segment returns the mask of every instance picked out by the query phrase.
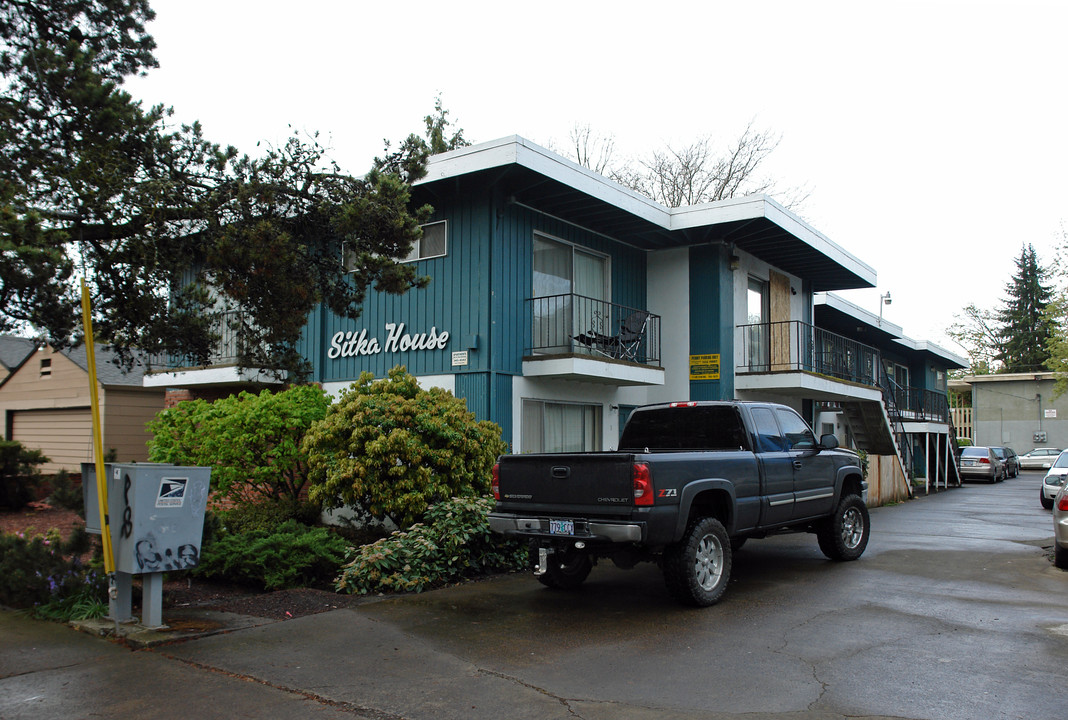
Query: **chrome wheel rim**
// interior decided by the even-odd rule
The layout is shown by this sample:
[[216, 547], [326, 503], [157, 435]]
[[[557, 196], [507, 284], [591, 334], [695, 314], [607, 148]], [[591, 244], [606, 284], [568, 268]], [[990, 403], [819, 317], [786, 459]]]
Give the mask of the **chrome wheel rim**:
[[709, 534], [701, 538], [697, 550], [695, 561], [696, 579], [701, 588], [710, 592], [718, 583], [723, 573], [724, 551], [716, 536]]
[[862, 539], [864, 531], [864, 522], [863, 517], [858, 509], [854, 508], [850, 508], [843, 514], [842, 521], [842, 537], [844, 545], [850, 549], [856, 548], [860, 543]]

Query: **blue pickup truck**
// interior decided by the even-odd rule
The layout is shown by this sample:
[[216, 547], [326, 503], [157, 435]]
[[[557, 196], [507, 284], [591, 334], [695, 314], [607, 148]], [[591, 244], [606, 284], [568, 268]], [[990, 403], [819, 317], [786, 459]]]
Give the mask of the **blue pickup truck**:
[[833, 434], [817, 439], [805, 421], [790, 407], [771, 403], [694, 401], [644, 406], [633, 411], [624, 429], [617, 452], [523, 454], [502, 456], [494, 470], [493, 487], [496, 503], [489, 519], [492, 531], [530, 542], [533, 572], [545, 586], [571, 590], [584, 582], [597, 558], [611, 559], [620, 568], [630, 568], [642, 560], [660, 563], [669, 592], [685, 605], [708, 606], [718, 602], [727, 587], [734, 552], [748, 539], [786, 532], [813, 532], [823, 553], [833, 560], [857, 560], [865, 550], [871, 525], [866, 505], [867, 485], [856, 453], [840, 448]]

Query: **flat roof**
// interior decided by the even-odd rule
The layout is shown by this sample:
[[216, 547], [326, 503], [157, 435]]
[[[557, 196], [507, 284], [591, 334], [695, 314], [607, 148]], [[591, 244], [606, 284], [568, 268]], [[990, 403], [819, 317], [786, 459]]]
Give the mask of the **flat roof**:
[[508, 202], [525, 206], [648, 251], [705, 244], [722, 244], [744, 251], [796, 276], [811, 281], [815, 291], [875, 287], [877, 272], [768, 196], [756, 195], [670, 209], [589, 169], [516, 135], [431, 156], [427, 166], [427, 175], [414, 185], [432, 192], [434, 183], [479, 175], [503, 187]]
[[[855, 304], [833, 293], [821, 293], [814, 298], [814, 305], [828, 308], [838, 316], [837, 321], [839, 327], [846, 318], [850, 323], [862, 325], [864, 331], [881, 340], [899, 345], [909, 350], [930, 355], [946, 363], [949, 368], [967, 368], [970, 364], [967, 359], [932, 342], [915, 340], [905, 335], [902, 328]], [[853, 334], [842, 331], [844, 335], [853, 336]], [[835, 326], [827, 329], [836, 330]]]

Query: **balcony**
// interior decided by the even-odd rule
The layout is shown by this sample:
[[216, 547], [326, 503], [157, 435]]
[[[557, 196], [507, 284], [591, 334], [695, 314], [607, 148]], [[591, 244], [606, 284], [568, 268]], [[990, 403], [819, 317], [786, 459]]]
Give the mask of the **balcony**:
[[532, 329], [531, 346], [527, 348], [523, 362], [523, 375], [529, 377], [546, 377], [616, 385], [663, 385], [664, 372], [660, 365], [660, 317], [642, 309], [629, 307], [575, 294], [569, 293], [542, 297], [527, 300]]
[[912, 387], [900, 387], [896, 383], [892, 385], [893, 401], [892, 406], [895, 417], [905, 423], [916, 422], [926, 422], [946, 424], [950, 423], [950, 412], [948, 398], [945, 393]]
[[213, 329], [220, 339], [209, 355], [207, 365], [197, 364], [193, 358], [176, 354], [158, 353], [150, 358], [150, 371], [145, 376], [143, 381], [144, 387], [156, 387], [278, 385], [285, 381], [272, 371], [238, 367], [239, 349], [239, 337], [236, 329], [243, 320], [243, 314], [240, 310], [221, 313]]
[[877, 349], [800, 321], [786, 321], [738, 326], [738, 339], [741, 362], [736, 368], [736, 389], [741, 392], [752, 391], [775, 392], [831, 402], [846, 400], [880, 400], [882, 395], [876, 378], [881, 366], [880, 354]]

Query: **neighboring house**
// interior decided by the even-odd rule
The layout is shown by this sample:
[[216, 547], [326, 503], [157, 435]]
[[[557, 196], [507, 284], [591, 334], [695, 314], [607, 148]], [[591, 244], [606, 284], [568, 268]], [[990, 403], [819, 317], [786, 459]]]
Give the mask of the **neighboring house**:
[[37, 344], [34, 340], [10, 335], [0, 335], [0, 383], [31, 354], [37, 349]]
[[[498, 422], [513, 452], [614, 449], [629, 412], [638, 405], [666, 401], [743, 399], [784, 401], [815, 422], [820, 404], [849, 402], [872, 410], [861, 417], [882, 417], [883, 427], [853, 434], [896, 455], [878, 376], [883, 364], [876, 349], [813, 325], [814, 297], [820, 292], [875, 286], [875, 271], [771, 199], [759, 195], [671, 210], [520, 137], [510, 137], [430, 157], [427, 176], [412, 190], [415, 203], [430, 203], [436, 211], [411, 259], [432, 283], [399, 297], [370, 292], [358, 321], [343, 320], [322, 306], [309, 316], [301, 348], [314, 369], [311, 379], [333, 392], [351, 384], [363, 370], [382, 378], [391, 367], [404, 364], [426, 386], [441, 386], [463, 398], [478, 416]], [[147, 386], [210, 394], [266, 380], [262, 373], [221, 362], [208, 368], [172, 368], [145, 376]], [[872, 484], [873, 504], [906, 496], [908, 488], [901, 470], [895, 477]], [[828, 363], [848, 361], [830, 373]], [[220, 347], [219, 358], [234, 354]]]
[[[4, 439], [20, 441], [25, 447], [41, 450], [51, 461], [40, 467], [44, 473], [51, 473], [63, 469], [79, 473], [81, 462], [92, 462], [92, 417], [86, 349], [83, 345], [75, 349], [58, 351], [46, 346], [31, 353], [0, 383], [0, 416], [4, 423]], [[96, 349], [97, 377], [105, 452], [114, 449], [118, 462], [147, 461], [147, 442], [150, 437], [144, 426], [163, 408], [164, 390], [156, 388], [146, 388], [143, 383], [143, 369], [139, 366], [128, 372], [123, 372], [111, 361], [115, 355], [99, 344]]]
[[[958, 433], [951, 416], [948, 392], [948, 371], [968, 367], [968, 360], [933, 343], [913, 340], [904, 335], [900, 327], [832, 293], [816, 295], [814, 312], [816, 328], [853, 337], [877, 353], [878, 384], [882, 392], [885, 417], [893, 431], [897, 453], [910, 479], [923, 478], [925, 488], [958, 484], [960, 480], [956, 462]], [[817, 420], [823, 432], [834, 432], [845, 445], [864, 446], [864, 438], [856, 438], [856, 432], [864, 432], [864, 423], [855, 415], [864, 410], [852, 402], [819, 404]]]
[[1055, 393], [1056, 374], [1051, 372], [1029, 372], [966, 376], [955, 382], [955, 386], [971, 389], [973, 440], [974, 445], [1010, 447], [1018, 453], [1024, 453], [1036, 447], [1068, 448], [1068, 394], [1057, 397]]

